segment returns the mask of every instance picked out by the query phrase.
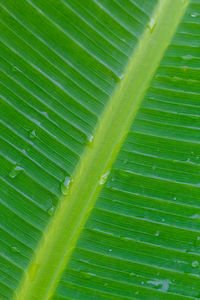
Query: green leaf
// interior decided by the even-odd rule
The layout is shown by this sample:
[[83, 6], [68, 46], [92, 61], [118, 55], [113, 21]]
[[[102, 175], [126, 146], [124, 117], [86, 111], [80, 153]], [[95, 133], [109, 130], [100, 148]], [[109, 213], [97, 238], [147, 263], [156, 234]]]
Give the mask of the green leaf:
[[1, 246], [0, 267], [0, 300], [27, 300], [118, 299], [179, 300], [200, 298], [200, 130], [200, 0], [41, 0], [1, 0], [1, 49], [0, 154]]

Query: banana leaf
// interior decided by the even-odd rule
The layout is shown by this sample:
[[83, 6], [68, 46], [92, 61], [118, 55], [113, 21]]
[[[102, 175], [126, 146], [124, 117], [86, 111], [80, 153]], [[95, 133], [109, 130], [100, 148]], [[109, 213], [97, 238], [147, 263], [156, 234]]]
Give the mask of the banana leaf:
[[0, 300], [129, 300], [133, 299], [150, 300], [179, 300], [200, 299], [200, 0], [0, 0], [0, 61], [1, 65], [0, 84], [0, 248]]

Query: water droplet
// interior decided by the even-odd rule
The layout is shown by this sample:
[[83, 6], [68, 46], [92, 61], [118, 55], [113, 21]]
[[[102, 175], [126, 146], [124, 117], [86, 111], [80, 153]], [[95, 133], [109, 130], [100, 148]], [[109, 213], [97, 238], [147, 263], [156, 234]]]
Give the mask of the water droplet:
[[139, 291], [137, 291], [136, 290], [135, 295], [138, 295], [139, 293]]
[[99, 183], [101, 185], [105, 184], [105, 182], [106, 182], [108, 177], [110, 173], [110, 171], [109, 171], [105, 173], [101, 176]]
[[35, 139], [36, 137], [36, 130], [35, 129], [29, 132], [29, 138], [31, 139]]
[[15, 165], [9, 173], [9, 177], [13, 179], [14, 178], [23, 171], [23, 168], [17, 165], [16, 166]]
[[94, 139], [94, 136], [92, 135], [90, 135], [88, 139], [89, 143], [92, 143]]
[[53, 215], [55, 211], [55, 206], [51, 206], [47, 211], [47, 212], [50, 216], [54, 216]]
[[171, 281], [166, 279], [167, 280], [150, 280], [146, 282], [152, 285], [161, 291], [166, 292], [167, 292], [169, 288], [169, 283], [170, 285]]
[[117, 74], [113, 72], [112, 71], [111, 75], [115, 83], [117, 83], [121, 81], [123, 77], [123, 74]]
[[192, 219], [200, 219], [200, 214], [197, 213], [191, 216], [189, 217]]
[[64, 195], [68, 194], [67, 193], [67, 191], [71, 182], [72, 182], [72, 179], [68, 176], [67, 175], [61, 184], [61, 193]]
[[19, 252], [18, 248], [14, 246], [12, 248], [11, 246], [11, 250], [14, 254], [15, 253]]
[[190, 60], [194, 57], [189, 54], [187, 55], [182, 56], [182, 59], [185, 60]]
[[199, 262], [197, 261], [193, 261], [192, 263], [192, 267], [195, 268], [199, 267]]
[[112, 249], [111, 248], [107, 251], [112, 252]]
[[141, 281], [141, 284], [144, 285], [144, 281]]
[[159, 234], [161, 233], [157, 230], [155, 234], [153, 235], [158, 236], [161, 235]]
[[165, 218], [162, 218], [162, 222], [165, 222]]
[[193, 13], [192, 15], [191, 13], [191, 17], [195, 18], [196, 17], [199, 15], [197, 13]]
[[147, 27], [150, 31], [152, 34], [156, 26], [155, 19], [151, 19], [148, 25], [147, 26]]
[[187, 158], [186, 162], [190, 162], [190, 158]]

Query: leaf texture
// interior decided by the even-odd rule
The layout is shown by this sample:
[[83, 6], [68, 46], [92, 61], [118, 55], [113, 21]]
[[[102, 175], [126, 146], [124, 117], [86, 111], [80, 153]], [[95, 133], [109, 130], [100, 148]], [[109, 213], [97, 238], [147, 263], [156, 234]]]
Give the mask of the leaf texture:
[[[200, 151], [199, 140], [200, 16], [200, 0], [183, 1], [129, 0], [108, 1], [28, 0], [7, 1], [1, 0], [1, 124], [0, 169], [1, 229], [1, 254], [0, 299], [40, 300], [91, 299], [196, 299], [200, 297], [199, 278], [200, 262], [199, 257], [200, 243], [199, 225], [200, 213], [199, 170]], [[130, 113], [130, 120], [124, 128], [120, 123], [123, 109], [130, 101], [130, 108], [139, 109], [137, 115]], [[173, 2], [172, 15], [178, 16], [173, 21], [163, 9]], [[119, 141], [114, 137], [118, 129], [116, 124], [119, 119]], [[167, 20], [157, 22], [160, 12]], [[158, 50], [151, 54], [152, 40]], [[104, 171], [97, 182], [96, 176], [101, 172], [101, 166]], [[160, 37], [162, 30], [171, 32]], [[89, 204], [85, 202], [90, 196], [93, 200]], [[149, 69], [149, 75], [145, 76], [146, 65]], [[169, 28], [165, 28], [169, 17]], [[179, 25], [171, 41], [171, 36]], [[127, 90], [125, 82], [130, 82]], [[110, 125], [105, 121], [110, 118]]]

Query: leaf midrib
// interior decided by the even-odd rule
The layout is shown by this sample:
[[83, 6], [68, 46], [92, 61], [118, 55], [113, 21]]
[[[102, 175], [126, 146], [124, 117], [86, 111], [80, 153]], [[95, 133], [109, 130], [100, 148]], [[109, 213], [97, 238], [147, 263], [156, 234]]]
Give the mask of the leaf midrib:
[[161, 59], [166, 48], [169, 44], [189, 1], [190, 0], [160, 0], [151, 19], [156, 25], [153, 32], [147, 28], [144, 32], [124, 72], [124, 76], [111, 97], [94, 133], [94, 139], [85, 151], [78, 165], [73, 178], [73, 181], [68, 190], [67, 195], [61, 198], [57, 210], [44, 234], [44, 236], [39, 245], [35, 256], [18, 290], [14, 299], [27, 300], [39, 300], [48, 299], [52, 296], [64, 269], [65, 268], [82, 229], [102, 187], [99, 183], [101, 176], [110, 170], [125, 138], [155, 71]]

